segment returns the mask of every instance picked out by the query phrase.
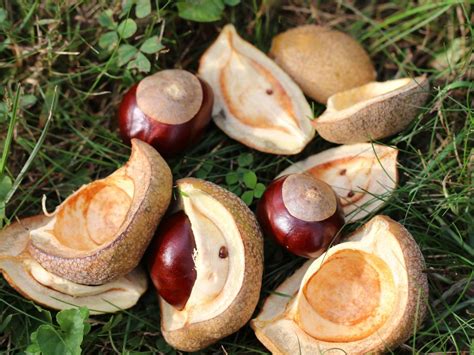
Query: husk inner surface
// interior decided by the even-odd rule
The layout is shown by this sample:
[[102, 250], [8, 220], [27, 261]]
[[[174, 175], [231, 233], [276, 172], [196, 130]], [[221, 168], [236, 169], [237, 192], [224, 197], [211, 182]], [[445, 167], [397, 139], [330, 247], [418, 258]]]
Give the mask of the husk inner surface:
[[333, 95], [328, 102], [328, 108], [336, 111], [340, 111], [348, 108], [354, 105], [397, 90], [407, 85], [414, 80], [409, 78], [405, 78], [403, 79], [393, 80], [385, 82], [374, 82], [352, 89]]
[[[243, 243], [237, 226], [230, 212], [218, 201], [210, 195], [187, 184], [183, 184], [180, 188], [183, 193], [182, 205], [186, 214], [190, 220], [196, 244], [196, 250], [194, 256], [197, 277], [192, 291], [184, 309], [180, 311], [176, 309], [162, 300], [162, 306], [163, 328], [169, 331], [181, 328], [187, 324], [200, 322], [216, 317], [227, 309], [237, 295], [242, 285], [243, 280], [245, 263]], [[223, 247], [226, 251], [226, 257], [219, 256]]]
[[63, 202], [54, 213], [54, 218], [45, 226], [31, 232], [32, 238], [45, 244], [57, 250], [63, 250], [70, 251], [70, 255], [90, 252], [98, 249], [114, 240], [128, 213], [132, 203], [134, 191], [134, 184], [132, 179], [126, 175], [126, 170], [121, 168], [107, 178], [93, 182], [83, 187]]

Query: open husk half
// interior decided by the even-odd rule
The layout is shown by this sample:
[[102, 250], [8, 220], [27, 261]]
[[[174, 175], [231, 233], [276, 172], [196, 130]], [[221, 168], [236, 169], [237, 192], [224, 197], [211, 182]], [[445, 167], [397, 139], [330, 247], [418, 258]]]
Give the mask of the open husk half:
[[30, 230], [31, 242], [29, 248], [31, 255], [43, 267], [50, 272], [76, 283], [90, 285], [102, 284], [132, 271], [138, 264], [153, 235], [156, 228], [170, 201], [172, 189], [172, 178], [170, 168], [153, 147], [139, 140], [132, 140], [132, 152], [129, 161], [123, 166], [105, 179], [95, 181], [82, 187], [58, 206], [50, 219], [45, 224]]
[[424, 260], [418, 246], [408, 231], [398, 223], [385, 216], [376, 216], [367, 224], [348, 237], [347, 241], [331, 248], [317, 259], [308, 261], [304, 266], [277, 288], [275, 292], [266, 299], [261, 313], [250, 323], [259, 339], [273, 354], [354, 354], [379, 353], [395, 348], [409, 338], [420, 325], [425, 315], [428, 290], [427, 278], [423, 272]]
[[249, 320], [257, 304], [260, 292], [263, 267], [263, 240], [260, 229], [253, 214], [237, 196], [214, 184], [199, 179], [188, 178], [177, 181], [180, 196], [179, 205], [190, 220], [196, 247], [193, 256], [197, 276], [190, 295], [183, 309], [179, 310], [160, 298], [161, 314], [161, 328], [165, 340], [175, 348], [185, 351], [197, 351], [238, 330]]
[[398, 150], [390, 147], [377, 144], [361, 143], [350, 145], [345, 145], [330, 149], [311, 156], [302, 161], [295, 163], [279, 174], [279, 176], [306, 172], [325, 182], [330, 185], [340, 198], [347, 222], [354, 222], [381, 208], [396, 187], [398, 180], [397, 158]]
[[8, 283], [26, 298], [46, 307], [59, 310], [70, 308], [74, 306], [86, 306], [91, 310], [91, 314], [110, 313], [129, 308], [136, 304], [139, 298], [145, 291], [147, 287], [147, 279], [143, 270], [136, 269], [126, 275], [100, 286], [85, 286], [66, 280], [47, 271], [29, 254], [28, 247], [30, 230], [37, 228], [47, 223], [50, 218], [45, 216], [35, 216], [37, 217], [26, 218], [7, 227], [0, 232], [0, 270]]
[[262, 52], [241, 38], [232, 25], [226, 25], [217, 39], [203, 55], [200, 61], [199, 73], [211, 86], [215, 95], [215, 100], [213, 110], [213, 118], [216, 125], [232, 138], [250, 147], [264, 152], [276, 154], [295, 154], [300, 152], [314, 136], [314, 130], [310, 123], [312, 111], [301, 90], [285, 72]]
[[321, 136], [328, 141], [341, 144], [347, 144], [364, 142], [381, 139], [395, 134], [401, 131], [409, 125], [428, 98], [429, 94], [429, 82], [426, 76], [421, 77], [397, 79], [384, 82], [374, 82], [333, 95], [328, 100], [326, 111], [318, 118], [311, 122]]

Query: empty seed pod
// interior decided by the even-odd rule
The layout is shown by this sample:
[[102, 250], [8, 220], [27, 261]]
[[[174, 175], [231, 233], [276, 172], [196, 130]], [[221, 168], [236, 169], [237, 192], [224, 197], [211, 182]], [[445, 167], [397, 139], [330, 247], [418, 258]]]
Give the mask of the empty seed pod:
[[336, 93], [356, 87], [375, 80], [376, 72], [368, 55], [359, 43], [345, 33], [316, 25], [306, 25], [291, 29], [274, 37], [270, 51], [270, 55], [296, 82], [308, 96], [325, 105], [328, 98]]
[[45, 225], [38, 226], [30, 231], [31, 241], [29, 248], [31, 255], [48, 271], [67, 280], [81, 284], [92, 285], [102, 284], [128, 273], [137, 266], [154, 233], [156, 228], [170, 201], [172, 189], [172, 178], [170, 168], [153, 147], [135, 138], [132, 142], [132, 152], [129, 161], [122, 167], [106, 178], [91, 183], [82, 187], [58, 206], [52, 216]]
[[398, 179], [397, 161], [398, 149], [376, 144], [362, 143], [350, 145], [345, 145], [330, 149], [314, 155], [292, 165], [280, 173], [280, 176], [296, 173], [308, 173], [330, 185], [340, 198], [347, 222], [355, 222], [382, 207], [397, 185]]
[[317, 259], [308, 261], [304, 266], [282, 284], [267, 298], [259, 315], [250, 323], [259, 340], [274, 354], [292, 354], [299, 353], [305, 355], [338, 352], [353, 354], [378, 353], [394, 349], [408, 339], [420, 325], [426, 312], [425, 298], [428, 294], [427, 276], [423, 273], [424, 261], [418, 246], [408, 231], [400, 224], [385, 216], [376, 216], [367, 224], [348, 237], [347, 241], [331, 248]]
[[211, 86], [215, 95], [215, 102], [213, 110], [213, 118], [216, 125], [224, 131], [227, 135], [243, 144], [260, 151], [276, 154], [295, 154], [300, 152], [314, 136], [314, 130], [309, 122], [313, 112], [300, 89], [287, 74], [262, 52], [239, 37], [233, 25], [226, 25], [217, 39], [200, 59], [199, 73]]
[[38, 228], [46, 224], [51, 218], [44, 216], [35, 216], [37, 217], [26, 218], [7, 227], [0, 232], [0, 271], [11, 286], [26, 298], [46, 307], [59, 310], [71, 308], [73, 306], [85, 306], [89, 308], [92, 314], [111, 313], [132, 307], [146, 290], [147, 286], [147, 280], [145, 272], [140, 269], [136, 269], [128, 274], [100, 286], [88, 286], [77, 284], [46, 271], [29, 253], [28, 248], [30, 230]]
[[187, 178], [177, 181], [180, 210], [163, 221], [158, 230], [156, 240], [153, 242], [149, 260], [151, 278], [160, 296], [162, 334], [169, 344], [182, 351], [197, 351], [240, 329], [251, 317], [259, 298], [263, 268], [263, 243], [260, 230], [253, 214], [238, 197], [216, 185], [199, 179]]
[[429, 97], [429, 81], [425, 76], [412, 79], [408, 78], [379, 82], [374, 82], [346, 91], [338, 93], [329, 98], [326, 111], [318, 118], [312, 121], [312, 123], [320, 135], [327, 141], [342, 144], [358, 143], [381, 139], [395, 134], [405, 129], [416, 116], [422, 106]]

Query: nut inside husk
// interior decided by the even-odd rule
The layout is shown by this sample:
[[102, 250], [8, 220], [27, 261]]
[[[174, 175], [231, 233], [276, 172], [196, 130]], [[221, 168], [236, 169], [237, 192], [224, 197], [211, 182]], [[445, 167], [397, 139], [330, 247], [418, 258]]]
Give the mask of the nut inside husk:
[[232, 25], [227, 25], [223, 29], [218, 38], [204, 54], [200, 61], [199, 73], [211, 86], [215, 95], [215, 101], [213, 111], [213, 118], [217, 126], [223, 130], [229, 136], [250, 147], [264, 152], [276, 154], [295, 154], [301, 151], [314, 136], [314, 131], [310, 123], [312, 111], [302, 92], [287, 74], [263, 53], [240, 37]]
[[318, 118], [311, 122], [321, 136], [328, 141], [341, 144], [347, 144], [364, 142], [381, 139], [395, 134], [406, 128], [415, 117], [429, 96], [429, 82], [426, 76], [400, 79], [383, 82], [374, 82], [349, 90], [337, 93], [329, 98], [326, 111]]
[[184, 351], [197, 351], [238, 330], [249, 320], [257, 304], [260, 290], [263, 267], [263, 243], [260, 230], [253, 214], [238, 197], [214, 184], [197, 179], [188, 178], [177, 181], [180, 194], [180, 205], [190, 220], [196, 247], [193, 257], [197, 276], [190, 295], [183, 309], [178, 309], [167, 303], [164, 299], [160, 299], [163, 337], [174, 347]]
[[368, 55], [359, 43], [345, 33], [320, 26], [306, 25], [290, 29], [274, 37], [270, 51], [270, 55], [298, 84], [308, 96], [321, 103], [326, 104], [327, 99], [334, 94], [362, 85], [375, 80], [375, 70]]
[[306, 172], [325, 182], [330, 185], [340, 198], [347, 222], [354, 222], [381, 208], [396, 187], [398, 180], [397, 160], [398, 150], [390, 147], [377, 144], [361, 143], [360, 144], [346, 145], [326, 150], [320, 153], [311, 156], [302, 161], [295, 163], [280, 173], [279, 176]]
[[38, 216], [23, 219], [7, 227], [0, 232], [0, 270], [9, 284], [25, 297], [43, 306], [59, 310], [65, 309], [75, 306], [86, 306], [91, 310], [91, 314], [111, 313], [132, 307], [146, 290], [147, 286], [147, 279], [144, 271], [138, 268], [126, 275], [99, 286], [85, 286], [64, 279], [45, 270], [31, 255], [28, 250], [29, 236], [29, 231], [45, 224], [51, 218], [44, 216]]
[[137, 266], [156, 229], [157, 225], [168, 206], [171, 197], [172, 179], [169, 167], [154, 148], [139, 140], [132, 140], [132, 152], [129, 162], [106, 178], [84, 186], [64, 201], [55, 211], [47, 223], [30, 231], [31, 241], [29, 248], [31, 255], [48, 271], [72, 282], [89, 285], [103, 284], [117, 277], [125, 275]]
[[315, 260], [308, 261], [304, 266], [277, 288], [275, 293], [268, 297], [260, 314], [252, 321], [251, 325], [260, 341], [273, 353], [282, 354], [300, 353], [305, 354], [325, 353], [335, 349], [351, 354], [356, 353], [376, 353], [395, 348], [402, 343], [420, 326], [426, 311], [425, 297], [428, 293], [427, 277], [423, 272], [424, 260], [419, 248], [407, 230], [398, 223], [385, 216], [376, 216], [367, 224], [348, 237], [347, 241], [335, 246]]

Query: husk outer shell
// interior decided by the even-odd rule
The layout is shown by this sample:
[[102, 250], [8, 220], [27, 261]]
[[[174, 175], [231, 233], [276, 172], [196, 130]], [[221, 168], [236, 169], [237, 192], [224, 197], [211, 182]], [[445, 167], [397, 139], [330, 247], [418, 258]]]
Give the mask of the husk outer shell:
[[245, 262], [244, 277], [241, 289], [228, 309], [214, 318], [201, 322], [188, 324], [182, 328], [167, 332], [162, 323], [162, 333], [166, 341], [175, 348], [184, 351], [197, 351], [206, 347], [222, 338], [235, 332], [239, 329], [250, 319], [258, 301], [261, 286], [263, 270], [263, 238], [258, 224], [253, 214], [244, 203], [238, 197], [226, 190], [212, 183], [203, 180], [192, 178], [187, 178], [176, 181], [179, 189], [180, 184], [192, 184], [193, 187], [210, 195], [221, 203], [227, 210], [231, 211], [242, 237], [245, 251]]
[[[0, 271], [9, 284], [22, 295], [40, 305], [57, 310], [69, 309], [73, 306], [87, 306], [92, 314], [113, 313], [133, 306], [147, 289], [147, 279], [144, 271], [138, 268], [123, 277], [112, 282], [105, 292], [91, 295], [75, 296], [61, 292], [50, 287], [43, 285], [33, 277], [28, 269], [28, 262], [35, 262], [27, 250], [29, 239], [29, 231], [45, 224], [49, 221], [50, 217], [40, 215], [20, 220], [0, 231]], [[90, 289], [96, 286], [84, 286]]]
[[[306, 271], [314, 261], [309, 261], [299, 270], [276, 289], [276, 293], [268, 297], [259, 316], [251, 321], [251, 325], [255, 332], [258, 339], [274, 354], [292, 354], [300, 350], [303, 355], [321, 353], [338, 354], [342, 352], [349, 354], [382, 353], [401, 344], [412, 335], [415, 329], [419, 328], [426, 314], [426, 298], [428, 294], [428, 284], [426, 274], [423, 273], [424, 265], [424, 260], [420, 250], [412, 236], [403, 226], [386, 216], [379, 215], [348, 237], [347, 242], [355, 241], [376, 223], [383, 223], [389, 233], [395, 237], [403, 253], [407, 272], [407, 296], [408, 302], [403, 314], [397, 323], [391, 325], [390, 334], [373, 334], [367, 338], [359, 341], [334, 343], [315, 340], [298, 327], [295, 322], [287, 317], [286, 312], [294, 297], [288, 298], [278, 295], [278, 292], [292, 296], [297, 293]], [[326, 257], [324, 253], [320, 258]], [[259, 320], [262, 316], [265, 320]]]
[[[398, 133], [407, 127], [415, 118], [421, 106], [425, 103], [429, 96], [429, 80], [425, 77], [419, 77], [414, 79], [411, 83], [399, 89], [357, 104], [344, 110], [335, 113], [329, 109], [331, 98], [329, 99], [328, 108], [319, 118], [312, 121], [313, 125], [322, 138], [330, 142], [341, 144], [349, 144], [367, 142], [382, 139]], [[333, 117], [337, 117], [337, 119], [330, 119]]]
[[[165, 212], [170, 202], [172, 190], [172, 175], [169, 167], [156, 150], [146, 143], [133, 138], [132, 143], [132, 154], [128, 164], [147, 164], [147, 168], [136, 166], [136, 170], [143, 169], [143, 180], [134, 181], [135, 187], [134, 197], [129, 211], [116, 237], [113, 241], [97, 251], [93, 251], [90, 255], [69, 258], [52, 254], [31, 244], [29, 250], [32, 256], [47, 270], [72, 282], [88, 285], [96, 285], [105, 283], [117, 277], [127, 274], [137, 266], [146, 249], [161, 218]], [[143, 156], [139, 162], [134, 157], [137, 153]], [[137, 193], [140, 197], [136, 198]]]
[[[316, 133], [310, 123], [312, 111], [301, 90], [284, 71], [262, 52], [241, 38], [237, 33], [233, 25], [226, 25], [216, 40], [203, 55], [200, 60], [199, 74], [212, 86], [215, 96], [213, 112], [213, 119], [217, 126], [229, 136], [243, 144], [260, 151], [273, 154], [296, 154], [302, 151]], [[227, 79], [226, 69], [230, 68], [233, 56], [239, 58], [239, 74], [245, 76], [236, 80], [237, 73]], [[248, 77], [249, 69], [245, 65], [255, 69], [258, 74]], [[271, 85], [265, 89], [258, 78], [265, 78], [266, 85]], [[237, 88], [229, 87], [230, 83], [239, 84]]]

